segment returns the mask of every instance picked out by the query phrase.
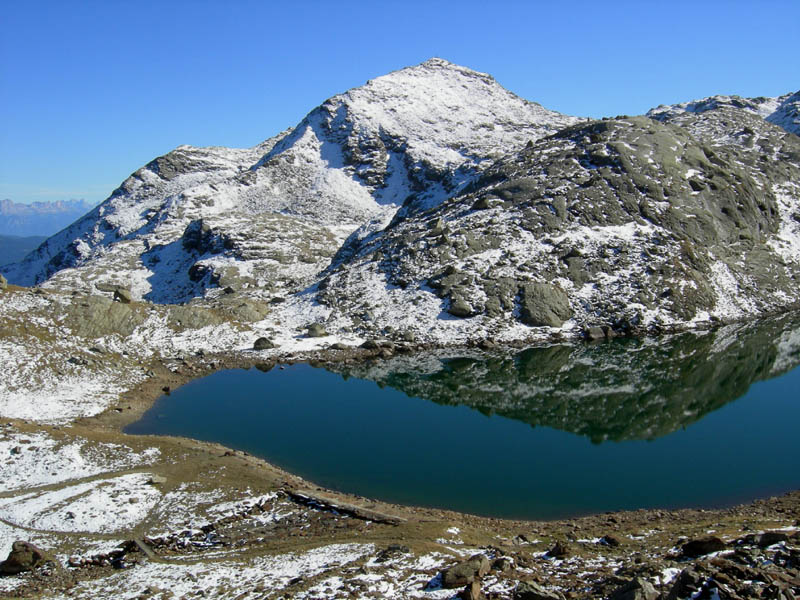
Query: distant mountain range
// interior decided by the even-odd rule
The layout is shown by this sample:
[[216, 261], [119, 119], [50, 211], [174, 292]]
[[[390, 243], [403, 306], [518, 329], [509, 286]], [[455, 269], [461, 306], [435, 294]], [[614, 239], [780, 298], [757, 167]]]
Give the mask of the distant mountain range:
[[0, 235], [21, 236], [51, 236], [68, 226], [91, 209], [94, 205], [84, 200], [68, 200], [52, 202], [36, 202], [29, 204], [17, 203], [4, 198], [0, 203]]
[[800, 304], [800, 92], [773, 98], [722, 96], [653, 109], [648, 115], [594, 120], [561, 114], [512, 94], [488, 75], [436, 58], [377, 78], [322, 103], [293, 128], [249, 149], [180, 147], [136, 170], [107, 200], [4, 272], [10, 282], [92, 292], [100, 285], [129, 287], [133, 297], [159, 303], [210, 302], [225, 294], [266, 301], [289, 322], [321, 321], [329, 331], [394, 337], [406, 335], [440, 343], [588, 332], [599, 335], [695, 326], [780, 311]]

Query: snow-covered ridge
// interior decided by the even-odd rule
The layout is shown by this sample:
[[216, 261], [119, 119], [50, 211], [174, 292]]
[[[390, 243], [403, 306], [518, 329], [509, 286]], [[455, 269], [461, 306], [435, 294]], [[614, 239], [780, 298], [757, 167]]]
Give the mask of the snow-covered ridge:
[[755, 114], [789, 132], [800, 135], [800, 91], [792, 93], [788, 93], [778, 97], [767, 97], [745, 98], [734, 95], [717, 95], [698, 100], [690, 101], [672, 105], [661, 105], [648, 111], [647, 116], [660, 120], [665, 120], [683, 112], [700, 113], [724, 107], [731, 107]]

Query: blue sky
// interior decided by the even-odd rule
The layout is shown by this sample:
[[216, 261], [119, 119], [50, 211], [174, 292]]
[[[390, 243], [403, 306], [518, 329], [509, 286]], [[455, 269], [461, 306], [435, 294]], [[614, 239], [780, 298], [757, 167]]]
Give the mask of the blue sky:
[[418, 2], [411, 0], [384, 2], [157, 1], [37, 2], [4, 2], [0, 29], [0, 197], [23, 202], [77, 198], [100, 202], [135, 169], [180, 144], [251, 146], [292, 125], [328, 97], [390, 71], [436, 56], [489, 73], [512, 92], [564, 113], [596, 117], [641, 113], [658, 104], [689, 100], [717, 93], [772, 96], [800, 89], [800, 1], [586, 2]]

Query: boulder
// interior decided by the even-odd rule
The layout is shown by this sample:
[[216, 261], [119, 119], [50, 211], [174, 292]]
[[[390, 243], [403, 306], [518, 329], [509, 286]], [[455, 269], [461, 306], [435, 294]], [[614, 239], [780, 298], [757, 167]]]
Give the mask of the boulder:
[[520, 582], [514, 591], [513, 600], [564, 600], [564, 596], [560, 592], [548, 590], [534, 582]]
[[15, 575], [24, 572], [33, 570], [45, 562], [45, 553], [40, 549], [31, 543], [23, 541], [15, 541], [12, 546], [12, 549], [5, 561], [0, 564], [0, 574], [7, 575]]
[[451, 589], [461, 587], [470, 584], [477, 578], [482, 577], [488, 573], [490, 569], [490, 564], [488, 558], [482, 554], [476, 554], [465, 561], [458, 563], [442, 572], [442, 586], [447, 589]]
[[329, 336], [329, 334], [324, 327], [324, 326], [318, 323], [315, 323], [308, 326], [307, 331], [307, 336], [312, 338]]
[[560, 327], [564, 322], [573, 316], [573, 312], [569, 302], [569, 298], [564, 290], [557, 285], [546, 283], [530, 283], [522, 286], [520, 296], [521, 311], [520, 316], [523, 323], [532, 326]]
[[501, 205], [503, 201], [499, 198], [487, 196], [482, 196], [473, 203], [471, 207], [472, 210], [484, 210], [493, 208], [497, 207]]
[[258, 351], [272, 349], [277, 347], [275, 343], [271, 340], [265, 337], [260, 337], [254, 342], [253, 349]]
[[101, 282], [97, 282], [99, 283], [95, 283], [95, 287], [98, 291], [112, 293], [116, 292], [118, 289], [126, 287], [124, 285], [117, 283]]
[[126, 304], [130, 304], [132, 300], [132, 296], [130, 290], [123, 288], [118, 288], [114, 290], [113, 296], [114, 300]]
[[690, 558], [694, 558], [726, 549], [726, 544], [719, 538], [715, 536], [708, 536], [701, 538], [691, 540], [682, 546], [682, 556]]
[[602, 327], [596, 326], [591, 326], [586, 329], [584, 333], [585, 338], [593, 341], [598, 340], [605, 339], [606, 335]]
[[611, 600], [656, 600], [659, 596], [659, 594], [651, 583], [641, 577], [637, 577], [632, 580], [624, 584], [612, 593], [609, 598]]
[[472, 316], [474, 313], [473, 307], [465, 300], [459, 296], [454, 296], [447, 311], [450, 314], [457, 317], [464, 318]]
[[7, 287], [7, 281], [5, 277], [1, 274], [0, 275], [0, 290], [5, 290]]

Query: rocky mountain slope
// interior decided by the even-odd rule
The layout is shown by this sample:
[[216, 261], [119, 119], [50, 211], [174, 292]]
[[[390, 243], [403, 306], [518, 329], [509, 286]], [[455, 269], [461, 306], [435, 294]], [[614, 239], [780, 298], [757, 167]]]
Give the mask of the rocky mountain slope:
[[489, 76], [437, 59], [383, 76], [324, 102], [296, 127], [251, 149], [181, 147], [138, 170], [100, 206], [4, 273], [12, 283], [91, 291], [130, 287], [133, 297], [159, 303], [237, 301], [283, 302], [270, 308], [274, 322], [323, 322], [328, 331], [367, 337], [382, 335], [444, 343], [493, 338], [504, 340], [587, 333], [597, 336], [697, 325], [783, 310], [800, 302], [800, 138], [797, 134], [799, 93], [773, 98], [716, 97], [650, 111], [647, 116], [588, 121], [555, 113], [510, 94]]
[[5, 272], [10, 281], [26, 285], [41, 283], [78, 287], [97, 282], [130, 282], [135, 296], [158, 302], [178, 302], [202, 295], [210, 287], [249, 288], [250, 292], [267, 295], [297, 291], [308, 285], [349, 234], [373, 220], [378, 225], [393, 215], [400, 205], [427, 207], [461, 188], [496, 157], [577, 121], [516, 97], [486, 75], [433, 58], [420, 65], [392, 73], [330, 99], [311, 112], [297, 127], [248, 150], [183, 146], [138, 170], [94, 211], [51, 240], [21, 265]]
[[[17, 203], [4, 198], [0, 203], [0, 234], [26, 237], [27, 236], [50, 236], [67, 226], [92, 208], [92, 204], [83, 200], [72, 200], [52, 202], [34, 202], [29, 204]], [[6, 263], [0, 258], [0, 263]]]
[[426, 212], [398, 217], [385, 229], [345, 247], [321, 281], [317, 298], [337, 316], [370, 314], [380, 329], [398, 325], [433, 331], [439, 336], [508, 337], [522, 334], [521, 326], [585, 331], [594, 325], [618, 333], [735, 318], [778, 310], [798, 303], [800, 268], [800, 138], [747, 111], [724, 107], [699, 113], [680, 112], [662, 122], [644, 117], [606, 119], [568, 127], [496, 163], [468, 187]]

